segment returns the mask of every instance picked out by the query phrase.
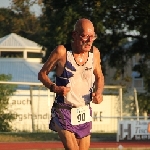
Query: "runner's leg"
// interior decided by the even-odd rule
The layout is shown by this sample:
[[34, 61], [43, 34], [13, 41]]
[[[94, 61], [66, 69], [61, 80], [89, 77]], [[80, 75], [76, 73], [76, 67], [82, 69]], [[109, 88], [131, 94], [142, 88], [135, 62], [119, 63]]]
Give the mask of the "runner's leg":
[[90, 144], [90, 135], [87, 136], [81, 139], [79, 139], [78, 144], [79, 146], [79, 150], [89, 150]]
[[79, 150], [79, 147], [76, 139], [74, 133], [72, 133], [69, 131], [61, 129], [57, 124], [55, 124], [55, 128], [58, 133], [59, 136], [64, 146], [65, 150]]

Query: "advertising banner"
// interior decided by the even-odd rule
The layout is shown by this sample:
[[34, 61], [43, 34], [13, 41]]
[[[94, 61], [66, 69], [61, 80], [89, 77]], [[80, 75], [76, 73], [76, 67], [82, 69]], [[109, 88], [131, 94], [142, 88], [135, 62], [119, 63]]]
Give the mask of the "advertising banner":
[[119, 121], [118, 124], [118, 132], [117, 134], [119, 141], [128, 140], [136, 141], [140, 140], [138, 141], [145, 140], [150, 140], [150, 120], [132, 120], [134, 121], [128, 120], [122, 120], [124, 121]]

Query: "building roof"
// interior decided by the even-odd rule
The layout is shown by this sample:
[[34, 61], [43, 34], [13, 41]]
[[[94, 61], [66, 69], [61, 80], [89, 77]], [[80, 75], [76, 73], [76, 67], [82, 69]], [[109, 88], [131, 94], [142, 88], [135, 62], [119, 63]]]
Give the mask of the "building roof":
[[8, 35], [1, 38], [0, 39], [0, 48], [28, 48], [37, 49], [41, 49], [41, 46], [34, 42], [18, 35], [14, 33], [12, 33]]
[[[31, 82], [40, 83], [40, 81], [38, 79], [38, 73], [42, 67], [44, 65], [39, 63], [33, 62], [27, 62], [26, 60], [19, 58], [15, 59], [17, 58], [0, 58], [0, 74], [6, 74], [6, 75], [10, 74], [12, 75], [12, 79], [11, 82]], [[52, 77], [54, 73], [50, 73], [49, 76], [50, 77]]]

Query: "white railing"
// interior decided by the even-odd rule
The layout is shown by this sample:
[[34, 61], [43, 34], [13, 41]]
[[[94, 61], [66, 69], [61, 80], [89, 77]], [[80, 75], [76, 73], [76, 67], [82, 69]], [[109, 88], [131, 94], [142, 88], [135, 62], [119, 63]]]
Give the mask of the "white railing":
[[18, 85], [23, 85], [36, 86], [43, 86], [43, 84], [42, 83], [30, 82], [13, 82], [7, 81], [9, 82], [4, 81], [0, 81], [0, 84], [5, 84]]
[[137, 120], [139, 120], [139, 107], [137, 97], [137, 91], [135, 87], [134, 90], [134, 95], [136, 108]]
[[[105, 85], [104, 88], [107, 89], [117, 89], [117, 95], [113, 96], [114, 95], [102, 95], [104, 96], [103, 101], [101, 104], [96, 104], [92, 106], [93, 108], [93, 113], [97, 114], [93, 118], [93, 127], [92, 132], [117, 132], [117, 126], [118, 120], [129, 119], [139, 119], [144, 118], [143, 116], [139, 116], [139, 111], [137, 99], [136, 94], [136, 90], [134, 91], [135, 93], [135, 100], [137, 111], [137, 116], [123, 116], [122, 107], [123, 96], [122, 95], [122, 86], [115, 86]], [[45, 93], [41, 91], [41, 95], [39, 91], [38, 93], [38, 89], [34, 90], [34, 86], [43, 87], [44, 87], [42, 83], [26, 82], [12, 82], [0, 81], [0, 84], [23, 85], [29, 85], [29, 88], [28, 93], [25, 97], [25, 92], [24, 90], [22, 94], [20, 90], [19, 92], [15, 97], [15, 99], [17, 99], [17, 95], [20, 99], [26, 98], [30, 99], [31, 103], [32, 104], [27, 106], [25, 105], [22, 106], [24, 107], [18, 106], [18, 108], [21, 107], [20, 110], [25, 111], [22, 109], [26, 108], [25, 112], [30, 111], [32, 117], [30, 121], [25, 121], [26, 125], [22, 122], [24, 121], [19, 122], [19, 120], [16, 124], [16, 127], [22, 125], [22, 127], [19, 127], [26, 131], [29, 127], [31, 132], [36, 132], [38, 126], [37, 123], [39, 123], [39, 127], [41, 127], [41, 131], [44, 127], [44, 130], [48, 130], [48, 126], [49, 118], [46, 119], [48, 120], [35, 120], [34, 116], [37, 112], [37, 115], [43, 111], [45, 108], [47, 112], [50, 116], [50, 109], [52, 105], [54, 98], [54, 93], [50, 93], [49, 91], [50, 90], [45, 88]], [[14, 108], [15, 107], [11, 108], [14, 109]], [[24, 115], [26, 114], [21, 114]]]

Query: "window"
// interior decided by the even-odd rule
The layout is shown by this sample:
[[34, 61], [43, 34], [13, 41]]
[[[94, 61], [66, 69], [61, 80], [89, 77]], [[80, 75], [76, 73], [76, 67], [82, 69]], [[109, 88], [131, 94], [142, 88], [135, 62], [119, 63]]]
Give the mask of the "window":
[[18, 52], [6, 51], [8, 52], [4, 51], [6, 52], [1, 51], [1, 56], [0, 57], [5, 58], [23, 58], [23, 52]]
[[41, 53], [39, 53], [27, 52], [27, 58], [42, 58], [43, 54]]

